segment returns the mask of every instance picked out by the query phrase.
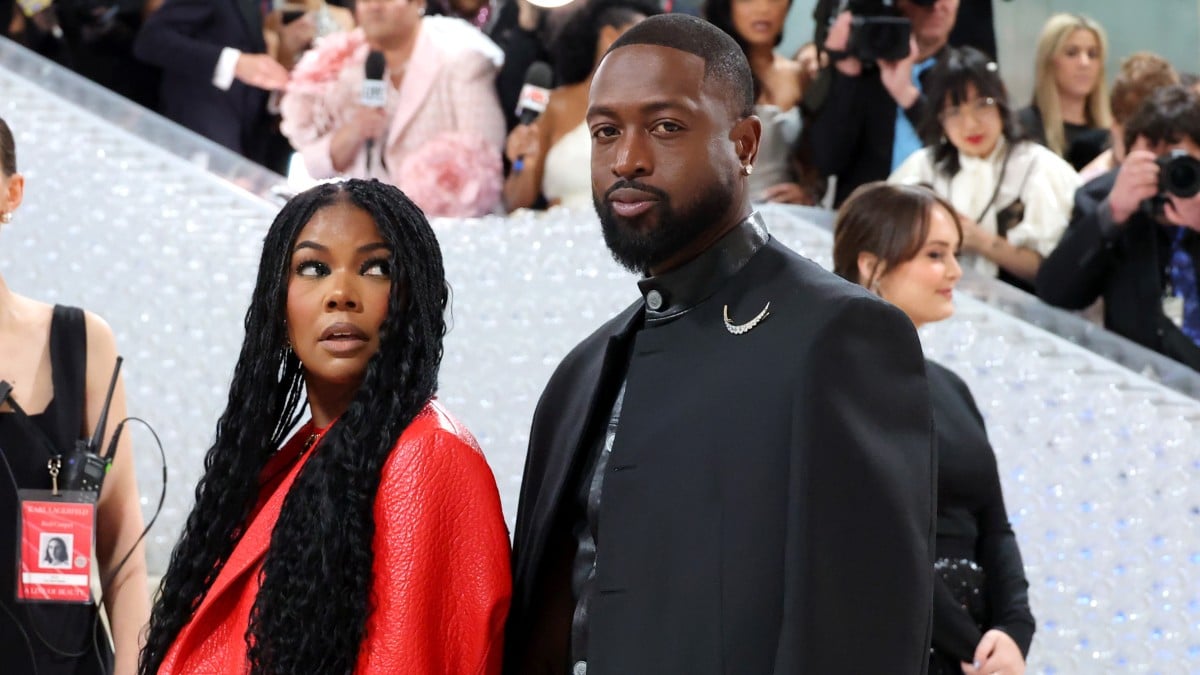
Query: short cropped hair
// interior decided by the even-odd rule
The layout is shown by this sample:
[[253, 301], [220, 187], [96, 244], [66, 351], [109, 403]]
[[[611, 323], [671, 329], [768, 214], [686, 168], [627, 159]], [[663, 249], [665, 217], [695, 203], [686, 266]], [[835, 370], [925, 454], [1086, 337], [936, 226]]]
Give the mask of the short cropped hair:
[[1167, 60], [1151, 52], [1137, 52], [1123, 60], [1110, 92], [1110, 103], [1113, 119], [1122, 125], [1131, 119], [1145, 100], [1156, 90], [1165, 86], [1180, 84], [1179, 76]]
[[716, 82], [739, 117], [754, 115], [754, 80], [748, 60], [735, 40], [725, 32], [703, 19], [683, 14], [665, 14], [648, 18], [631, 28], [615, 41], [608, 51], [610, 53], [622, 47], [634, 45], [651, 45], [671, 48], [699, 56], [705, 62], [705, 78]]

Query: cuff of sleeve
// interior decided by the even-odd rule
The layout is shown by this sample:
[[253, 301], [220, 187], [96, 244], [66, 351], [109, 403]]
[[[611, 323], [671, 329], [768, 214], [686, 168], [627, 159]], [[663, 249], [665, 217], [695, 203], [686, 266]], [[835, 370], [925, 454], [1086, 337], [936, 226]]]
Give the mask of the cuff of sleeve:
[[1096, 214], [1096, 220], [1101, 237], [1106, 241], [1111, 241], [1117, 238], [1120, 232], [1119, 225], [1113, 220], [1112, 209], [1109, 201], [1106, 197], [1098, 206]]
[[[334, 133], [330, 132], [310, 145], [300, 148], [300, 151], [305, 163], [305, 168], [313, 179], [325, 179], [339, 175], [333, 165], [331, 154], [331, 146]], [[344, 174], [352, 174], [358, 167], [361, 158], [356, 157], [351, 167], [348, 167]]]
[[237, 49], [230, 47], [224, 47], [221, 52], [214, 72], [212, 82], [215, 87], [224, 91], [229, 90], [234, 82], [237, 62], [242, 53]]
[[1007, 232], [1005, 237], [1012, 246], [1025, 248], [1035, 251], [1044, 258], [1048, 257], [1054, 251], [1062, 237], [1066, 226], [1065, 222], [1058, 227], [1036, 227], [1033, 222], [1027, 220]]

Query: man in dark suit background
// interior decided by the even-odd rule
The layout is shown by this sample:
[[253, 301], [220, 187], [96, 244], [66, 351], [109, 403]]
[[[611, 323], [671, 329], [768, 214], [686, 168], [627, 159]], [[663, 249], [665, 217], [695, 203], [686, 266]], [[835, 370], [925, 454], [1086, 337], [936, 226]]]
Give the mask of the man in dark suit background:
[[931, 623], [934, 447], [923, 357], [912, 325], [903, 314], [861, 288], [844, 282], [771, 239], [750, 206], [747, 182], [760, 141], [748, 63], [732, 38], [697, 18], [675, 14], [650, 18], [626, 32], [605, 56], [591, 84], [587, 122], [593, 134], [592, 188], [606, 242], [618, 262], [647, 276], [638, 283], [643, 297], [597, 330], [566, 357], [546, 387], [533, 422], [514, 539], [514, 596], [507, 632], [506, 672], [512, 675], [766, 674], [887, 672], [925, 674]]
[[[288, 150], [267, 111], [268, 91], [284, 89], [288, 81], [289, 71], [267, 53], [263, 27], [264, 8], [260, 0], [168, 0], [146, 20], [134, 45], [134, 54], [140, 59], [163, 70], [160, 94], [160, 112], [174, 121], [250, 159], [277, 171], [285, 171]], [[309, 33], [294, 38], [311, 40], [312, 22], [298, 21], [284, 30]]]
[[1187, 87], [1176, 85], [1155, 89], [1125, 126], [1125, 143], [1129, 151], [1119, 167], [1087, 183], [1077, 191], [1072, 219], [1057, 248], [1042, 262], [1036, 281], [1037, 296], [1047, 303], [1069, 309], [1083, 309], [1103, 296], [1105, 328], [1200, 371], [1200, 301], [1195, 283], [1200, 270], [1200, 219], [1192, 214], [1200, 196], [1187, 199], [1172, 196], [1160, 204], [1161, 212], [1155, 215], [1145, 202], [1160, 195], [1160, 168], [1156, 160], [1172, 151], [1181, 151], [1200, 160], [1200, 97]]

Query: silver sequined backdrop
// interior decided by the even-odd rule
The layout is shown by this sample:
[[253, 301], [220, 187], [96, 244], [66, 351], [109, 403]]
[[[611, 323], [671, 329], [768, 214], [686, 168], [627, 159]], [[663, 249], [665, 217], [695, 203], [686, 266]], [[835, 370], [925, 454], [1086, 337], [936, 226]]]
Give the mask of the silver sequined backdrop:
[[[1200, 404], [982, 303], [963, 297], [956, 317], [923, 331], [928, 353], [960, 374], [971, 387], [983, 412], [998, 456], [1007, 502], [1026, 562], [1039, 629], [1030, 660], [1030, 673], [1200, 673]], [[0, 268], [13, 290], [42, 299], [84, 306], [103, 315], [113, 327], [126, 362], [129, 408], [156, 426], [166, 447], [170, 481], [166, 505], [148, 545], [150, 569], [161, 573], [186, 514], [242, 337], [241, 325], [263, 234], [277, 208], [0, 67], [0, 114], [15, 128], [28, 201], [0, 234]], [[496, 473], [507, 518], [513, 520], [530, 417], [545, 380], [564, 353], [598, 324], [637, 297], [633, 278], [613, 264], [604, 250], [593, 213], [557, 211], [547, 214], [436, 223], [455, 297], [442, 380], [442, 399], [476, 433]], [[765, 213], [772, 234], [828, 267], [830, 235], [793, 210], [772, 208]], [[150, 516], [160, 488], [158, 458], [147, 433], [133, 428], [144, 511]]]

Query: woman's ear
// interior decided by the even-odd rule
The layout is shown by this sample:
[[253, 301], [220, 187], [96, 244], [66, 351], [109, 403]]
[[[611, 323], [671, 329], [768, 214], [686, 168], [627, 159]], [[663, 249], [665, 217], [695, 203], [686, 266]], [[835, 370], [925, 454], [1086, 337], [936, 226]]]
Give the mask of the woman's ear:
[[15, 211], [20, 205], [23, 199], [24, 177], [18, 173], [7, 179], [7, 211], [11, 213]]
[[873, 292], [878, 294], [878, 286], [880, 278], [882, 277], [886, 267], [873, 252], [860, 252], [857, 260], [858, 274], [858, 282]]

